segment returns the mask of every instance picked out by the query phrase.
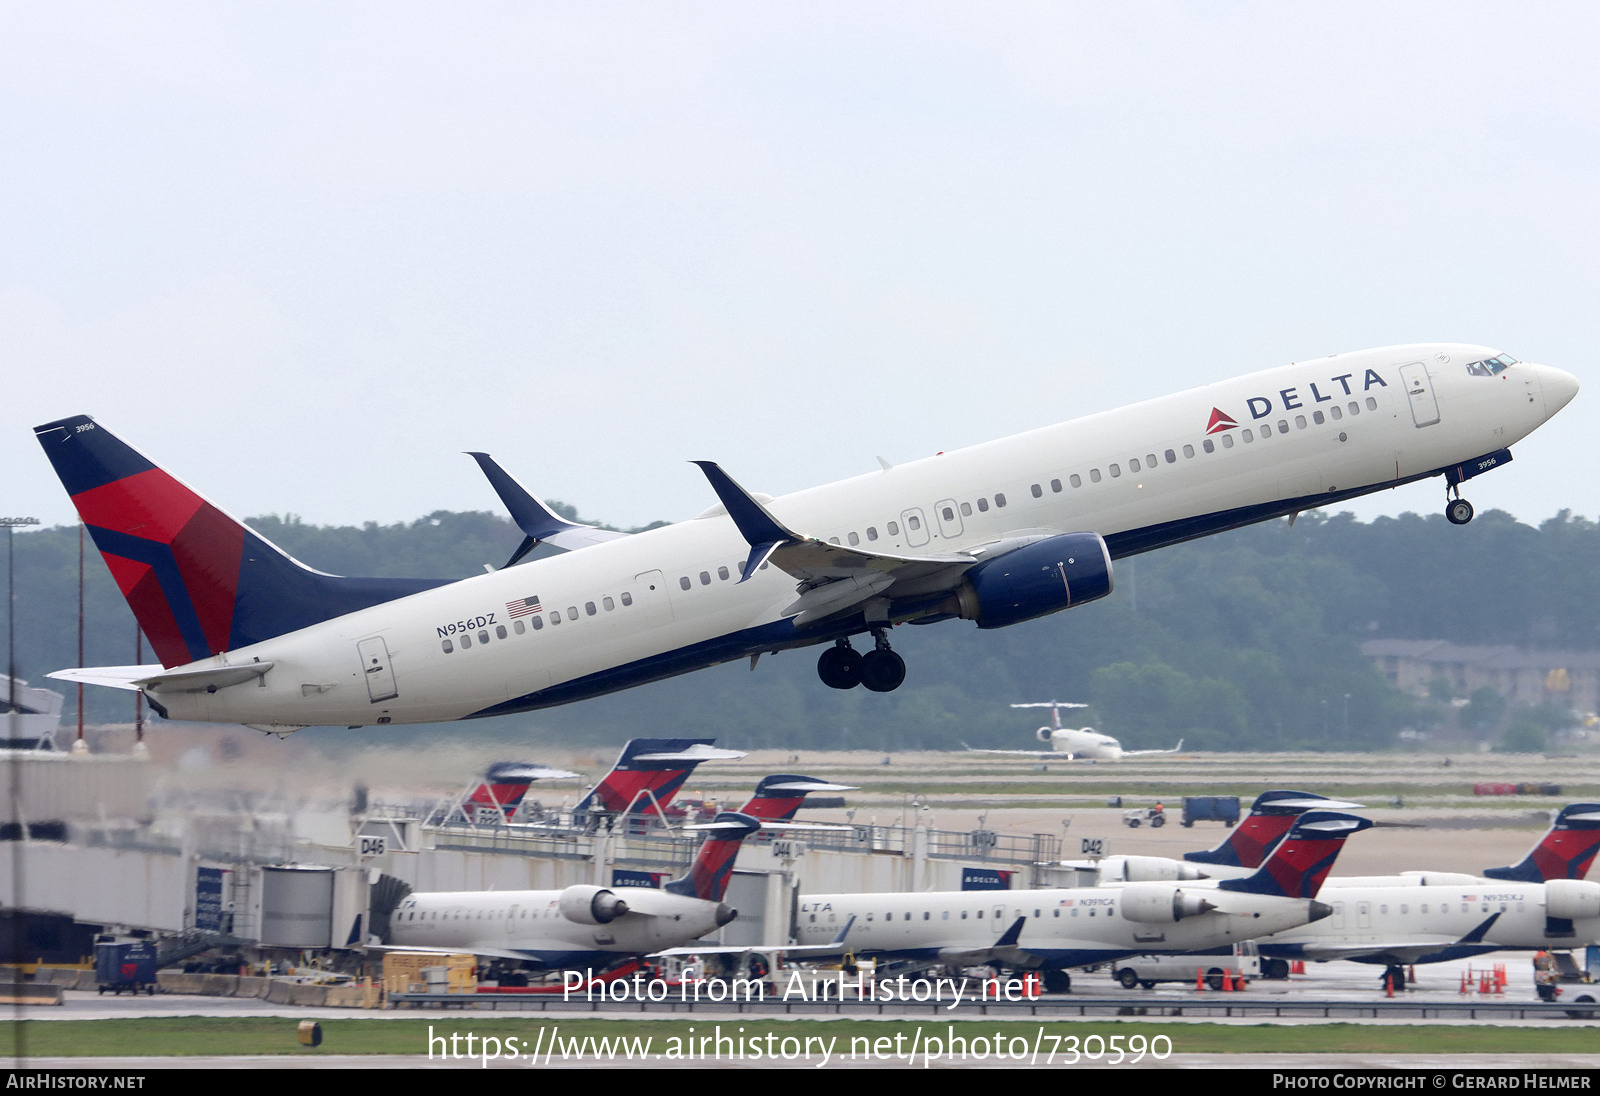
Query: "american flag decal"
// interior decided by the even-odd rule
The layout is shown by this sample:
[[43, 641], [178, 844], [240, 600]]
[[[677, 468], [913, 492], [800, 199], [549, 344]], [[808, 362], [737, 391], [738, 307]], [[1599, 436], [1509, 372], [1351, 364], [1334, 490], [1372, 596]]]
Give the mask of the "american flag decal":
[[512, 601], [506, 604], [506, 610], [511, 618], [516, 618], [539, 612], [542, 608], [539, 597], [535, 595]]

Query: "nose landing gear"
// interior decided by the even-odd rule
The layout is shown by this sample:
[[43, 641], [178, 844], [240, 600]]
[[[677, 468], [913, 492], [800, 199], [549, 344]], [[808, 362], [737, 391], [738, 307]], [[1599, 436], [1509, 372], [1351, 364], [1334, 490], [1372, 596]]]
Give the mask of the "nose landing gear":
[[891, 649], [882, 628], [874, 628], [875, 649], [863, 655], [850, 646], [848, 639], [841, 639], [821, 654], [817, 666], [818, 675], [826, 686], [837, 689], [849, 689], [859, 684], [874, 692], [890, 692], [899, 687], [905, 679], [906, 667], [903, 658]]
[[1447, 503], [1445, 513], [1448, 521], [1457, 525], [1465, 525], [1471, 521], [1475, 512], [1471, 503], [1459, 497], [1459, 485], [1452, 485], [1447, 487]]

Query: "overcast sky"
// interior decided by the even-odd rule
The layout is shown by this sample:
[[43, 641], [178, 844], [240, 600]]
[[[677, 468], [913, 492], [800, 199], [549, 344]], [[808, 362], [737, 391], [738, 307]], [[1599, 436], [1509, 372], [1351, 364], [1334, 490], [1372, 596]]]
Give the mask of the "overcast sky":
[[[1600, 5], [1571, 3], [404, 3], [0, 2], [0, 470], [0, 514], [77, 520], [31, 434], [34, 424], [86, 411], [233, 514], [295, 513], [314, 523], [410, 520], [437, 509], [499, 509], [465, 450], [487, 449], [532, 490], [622, 526], [690, 517], [715, 501], [690, 459], [717, 459], [748, 488], [777, 494], [959, 446], [1293, 360], [1405, 341], [1477, 341], [1576, 373], [1589, 389], [1466, 496], [1535, 522], [1563, 508], [1600, 513], [1600, 375], [1596, 371]], [[1441, 509], [1443, 486], [1428, 482], [1357, 504], [1360, 515]]]

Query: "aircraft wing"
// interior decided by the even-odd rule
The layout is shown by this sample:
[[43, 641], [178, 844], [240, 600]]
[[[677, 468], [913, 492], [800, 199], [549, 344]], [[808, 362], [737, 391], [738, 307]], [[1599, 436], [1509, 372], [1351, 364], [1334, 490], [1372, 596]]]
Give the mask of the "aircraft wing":
[[1422, 962], [1455, 948], [1466, 947], [1483, 947], [1483, 939], [1501, 914], [1497, 912], [1492, 914], [1470, 932], [1455, 940], [1444, 939], [1403, 941], [1364, 945], [1308, 944], [1302, 948], [1304, 957], [1315, 960], [1332, 959], [1379, 961], [1400, 965]]
[[539, 962], [543, 959], [538, 953], [530, 950], [517, 950], [478, 946], [442, 947], [415, 945], [406, 945], [367, 944], [365, 950], [384, 952], [405, 952], [444, 955], [456, 955], [469, 954], [482, 957], [506, 959], [510, 960]]
[[519, 527], [526, 537], [504, 566], [509, 568], [540, 543], [547, 543], [564, 550], [573, 550], [624, 537], [628, 534], [567, 521], [525, 490], [486, 453], [470, 452]]
[[1182, 751], [1184, 739], [1180, 739], [1177, 745], [1171, 749], [1165, 750], [1160, 749], [1138, 750], [1123, 750], [1122, 756], [1127, 757], [1176, 754]]
[[1032, 954], [1019, 945], [1020, 934], [1026, 922], [1026, 917], [1018, 917], [992, 946], [977, 948], [940, 948], [939, 959], [951, 964], [972, 965], [994, 962], [1017, 964], [1027, 959]]
[[833, 941], [825, 944], [809, 945], [716, 945], [696, 946], [692, 944], [667, 949], [650, 954], [650, 958], [685, 955], [741, 955], [753, 953], [793, 955], [800, 954], [840, 954], [847, 950], [845, 941], [853, 926], [856, 918], [852, 914]]
[[786, 527], [757, 499], [732, 480], [714, 461], [696, 461], [750, 548], [739, 582], [747, 581], [762, 564], [769, 561], [798, 580], [799, 597], [781, 612], [800, 627], [844, 611], [890, 590], [896, 598], [936, 595], [953, 590], [964, 573], [985, 558], [1044, 538], [1047, 534], [1012, 539], [951, 555], [905, 556], [865, 551], [804, 536]]
[[1067, 751], [1008, 750], [973, 748], [963, 742], [963, 748], [968, 752], [1001, 756], [1024, 757], [1045, 761], [1050, 760], [1074, 760], [1076, 755]]

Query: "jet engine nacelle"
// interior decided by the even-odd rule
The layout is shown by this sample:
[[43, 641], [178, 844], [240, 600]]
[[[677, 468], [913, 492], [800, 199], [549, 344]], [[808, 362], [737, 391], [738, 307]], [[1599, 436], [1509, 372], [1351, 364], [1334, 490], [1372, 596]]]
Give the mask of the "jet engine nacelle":
[[1055, 536], [1030, 544], [970, 568], [956, 594], [959, 617], [976, 621], [980, 628], [999, 628], [1106, 597], [1113, 589], [1112, 563], [1104, 540], [1098, 534], [1082, 532]]
[[1100, 863], [1102, 881], [1159, 882], [1196, 880], [1208, 878], [1196, 864], [1161, 857], [1139, 856], [1105, 857]]
[[1215, 910], [1215, 906], [1200, 895], [1186, 892], [1180, 888], [1150, 884], [1134, 884], [1121, 889], [1121, 902], [1122, 914], [1125, 919], [1141, 923], [1174, 923], [1186, 917], [1196, 916]]
[[592, 885], [573, 885], [564, 889], [559, 896], [559, 909], [562, 916], [571, 922], [587, 925], [605, 925], [630, 912], [627, 903], [610, 890]]
[[1558, 879], [1546, 882], [1546, 913], [1548, 917], [1572, 920], [1600, 917], [1600, 883], [1583, 880], [1563, 880]]

